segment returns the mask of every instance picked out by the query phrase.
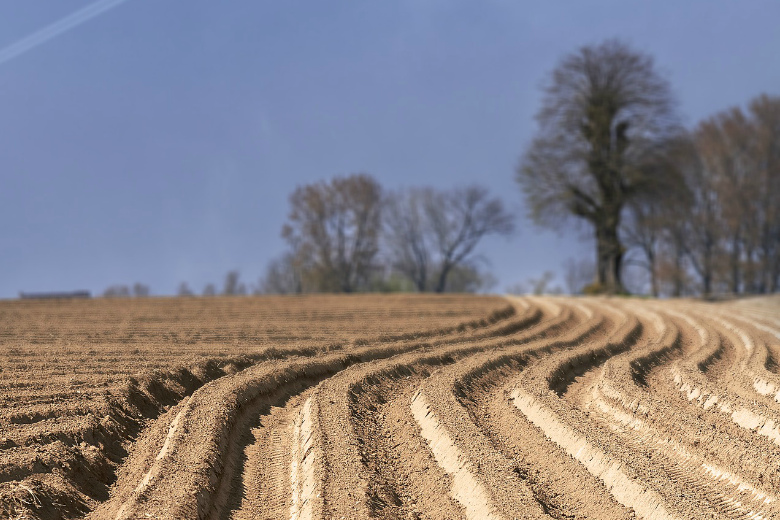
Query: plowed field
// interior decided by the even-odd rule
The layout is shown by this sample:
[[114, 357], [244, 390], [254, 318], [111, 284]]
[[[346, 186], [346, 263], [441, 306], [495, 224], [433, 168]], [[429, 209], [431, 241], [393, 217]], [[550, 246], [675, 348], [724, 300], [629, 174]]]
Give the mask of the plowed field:
[[176, 519], [452, 519], [572, 518], [619, 519], [780, 518], [780, 297], [714, 303], [607, 298], [499, 298], [455, 296], [332, 296], [297, 298], [211, 298], [61, 302], [3, 302], [0, 306], [0, 407], [0, 518]]

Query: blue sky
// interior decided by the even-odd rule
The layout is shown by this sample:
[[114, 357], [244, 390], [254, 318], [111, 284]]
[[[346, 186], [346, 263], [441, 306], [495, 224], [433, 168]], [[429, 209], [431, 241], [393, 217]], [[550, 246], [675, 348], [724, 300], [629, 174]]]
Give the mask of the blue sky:
[[[775, 0], [658, 2], [618, 1], [580, 2], [399, 0], [390, 2], [211, 0], [128, 0], [109, 11], [0, 65], [0, 298], [15, 297], [19, 291], [89, 290], [97, 294], [111, 284], [147, 283], [154, 294], [172, 294], [182, 280], [199, 292], [207, 282], [220, 283], [227, 270], [239, 269], [245, 282], [255, 282], [271, 259], [285, 250], [279, 234], [287, 212], [287, 197], [297, 185], [355, 172], [370, 172], [387, 188], [425, 184], [443, 188], [475, 182], [484, 184], [518, 214], [518, 235], [509, 239], [488, 239], [481, 248], [499, 281], [497, 291], [549, 269], [560, 271], [567, 257], [592, 257], [591, 244], [573, 230], [545, 231], [528, 222], [513, 173], [519, 157], [534, 134], [541, 85], [560, 57], [582, 46], [616, 36], [654, 56], [660, 71], [670, 80], [687, 125], [764, 92], [780, 95], [780, 3]], [[9, 46], [91, 3], [81, 0], [38, 0], [0, 3], [0, 49]]]

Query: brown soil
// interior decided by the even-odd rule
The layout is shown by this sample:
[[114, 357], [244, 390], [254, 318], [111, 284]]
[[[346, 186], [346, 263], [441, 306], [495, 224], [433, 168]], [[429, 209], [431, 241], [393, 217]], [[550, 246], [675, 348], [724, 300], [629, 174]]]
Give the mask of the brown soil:
[[[621, 519], [780, 518], [780, 297], [716, 303], [597, 298], [368, 297], [206, 299], [54, 303], [6, 302], [0, 308], [14, 323], [0, 338], [0, 355], [6, 356], [0, 421], [0, 514], [13, 518], [87, 518], [382, 519]], [[43, 347], [63, 354], [51, 361], [42, 356]], [[102, 320], [81, 312], [105, 313]]]
[[140, 473], [141, 479], [149, 469], [135, 446], [149, 444], [158, 454], [173, 418], [167, 411], [207, 383], [226, 380], [248, 368], [263, 365], [273, 372], [283, 360], [303, 356], [312, 359], [334, 352], [348, 352], [372, 344], [416, 340], [483, 327], [496, 320], [506, 320], [513, 309], [502, 298], [418, 295], [354, 296], [167, 298], [55, 301], [0, 301], [0, 518], [79, 518], [109, 498], [109, 489], [119, 475]]

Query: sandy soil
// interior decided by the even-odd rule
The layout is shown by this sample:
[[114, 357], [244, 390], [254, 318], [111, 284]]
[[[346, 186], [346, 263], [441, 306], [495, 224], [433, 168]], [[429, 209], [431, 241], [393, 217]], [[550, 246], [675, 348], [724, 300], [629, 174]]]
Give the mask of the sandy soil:
[[[217, 341], [199, 346], [204, 359], [213, 345], [222, 354], [182, 368], [169, 348], [157, 372], [143, 372], [124, 384], [88, 382], [81, 386], [45, 385], [42, 378], [27, 386], [21, 371], [5, 387], [0, 455], [0, 511], [11, 517], [113, 519], [145, 518], [252, 519], [514, 519], [620, 519], [779, 518], [780, 508], [780, 297], [765, 297], [718, 303], [607, 298], [408, 299], [383, 302], [378, 296], [354, 306], [350, 298], [286, 303], [284, 317], [272, 322], [273, 336], [297, 338], [286, 342], [268, 337], [253, 351], [259, 328], [247, 314], [216, 326], [225, 337], [255, 327], [236, 353]], [[150, 323], [157, 309], [144, 311]], [[131, 357], [115, 366], [133, 366]], [[165, 324], [153, 325], [161, 335]]]
[[291, 358], [312, 359], [335, 352], [346, 353], [369, 345], [424, 339], [481, 326], [506, 317], [514, 310], [503, 298], [417, 295], [378, 295], [296, 297], [248, 297], [105, 299], [62, 301], [0, 301], [0, 518], [80, 518], [108, 499], [110, 486], [126, 472], [143, 479], [150, 468], [135, 446], [148, 445], [158, 453], [168, 433], [171, 411], [181, 406], [182, 400], [210, 382], [221, 385], [249, 368], [268, 367], [273, 372]]

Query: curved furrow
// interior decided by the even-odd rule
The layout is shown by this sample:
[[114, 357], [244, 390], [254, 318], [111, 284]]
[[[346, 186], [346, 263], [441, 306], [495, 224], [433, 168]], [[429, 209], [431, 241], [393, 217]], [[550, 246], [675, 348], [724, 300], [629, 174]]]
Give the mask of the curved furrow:
[[604, 484], [536, 427], [514, 406], [509, 396], [515, 385], [514, 381], [522, 366], [517, 363], [508, 363], [499, 368], [493, 369], [469, 381], [467, 397], [459, 399], [469, 412], [470, 418], [490, 441], [495, 449], [512, 462], [517, 473], [549, 516], [558, 519], [582, 518], [621, 519], [635, 518], [633, 512], [615, 501]]
[[284, 368], [254, 367], [207, 385], [194, 393], [172, 421], [161, 450], [147, 449], [147, 456], [137, 455], [140, 460], [132, 461], [132, 469], [121, 476], [111, 498], [92, 513], [91, 517], [117, 519], [141, 517], [148, 515], [175, 518], [202, 518], [220, 497], [220, 492], [231, 483], [231, 478], [222, 478], [240, 457], [240, 441], [253, 416], [297, 391], [302, 384], [311, 384], [345, 367], [353, 361], [345, 356], [332, 355], [316, 361], [289, 362]]
[[[750, 349], [751, 354], [745, 366], [753, 379], [753, 388], [764, 396], [771, 395], [776, 402], [780, 403], [780, 374], [776, 373], [776, 353], [780, 348], [776, 341], [780, 338], [780, 329], [769, 327], [743, 316], [735, 315], [731, 315], [723, 318], [724, 324], [739, 337], [746, 349]], [[773, 343], [771, 349], [769, 342]]]
[[[712, 363], [701, 363], [724, 349], [723, 345], [729, 343], [718, 335], [707, 330], [700, 322], [685, 314], [666, 310], [668, 314], [676, 319], [684, 335], [686, 343], [697, 344], [700, 348], [693, 348], [688, 356], [671, 364], [668, 369], [658, 372], [655, 377], [657, 386], [676, 389], [680, 398], [703, 411], [704, 415], [699, 416], [699, 423], [708, 425], [706, 429], [720, 432], [720, 437], [714, 440], [722, 445], [725, 439], [736, 439], [740, 445], [724, 451], [731, 454], [737, 464], [754, 470], [759, 482], [773, 486], [780, 484], [780, 475], [776, 466], [765, 454], [775, 452], [780, 444], [780, 417], [774, 411], [750, 398], [746, 399], [731, 390], [727, 376], [728, 371], [720, 371], [721, 376], [707, 377], [706, 372]], [[727, 425], [712, 416], [724, 417], [734, 427], [740, 428], [742, 434], [729, 429]]]
[[[301, 392], [352, 364], [383, 358], [430, 347], [413, 339], [353, 349], [349, 352], [321, 356], [312, 360], [296, 360], [272, 367], [253, 367], [228, 378], [222, 378], [196, 392], [191, 399], [185, 412], [184, 426], [178, 429], [187, 433], [172, 437], [176, 446], [163, 458], [154, 462], [147, 456], [135, 464], [139, 469], [125, 474], [125, 481], [118, 484], [113, 497], [95, 512], [94, 518], [122, 518], [143, 515], [193, 516], [221, 518], [225, 512], [237, 511], [240, 517], [242, 500], [257, 495], [257, 491], [248, 480], [253, 474], [251, 469], [244, 478], [243, 462], [256, 446], [250, 438], [255, 435], [258, 418], [272, 418], [274, 409], [296, 399]], [[483, 320], [484, 327], [457, 327], [458, 331], [448, 336], [455, 343], [476, 329], [493, 327], [498, 320], [487, 323]], [[533, 323], [539, 317], [533, 308], [523, 309], [523, 319]], [[145, 477], [151, 466], [166, 478]], [[132, 484], [140, 481], [147, 481], [143, 487]], [[445, 337], [436, 342], [443, 343], [449, 338]]]
[[746, 313], [743, 309], [743, 311], [730, 315], [733, 317], [737, 317], [739, 320], [744, 322], [756, 329], [767, 334], [775, 340], [775, 341], [780, 340], [780, 319], [770, 316], [757, 315]]
[[[291, 513], [290, 476], [290, 468], [321, 468], [324, 462], [322, 454], [312, 458], [311, 453], [323, 454], [323, 450], [310, 447], [297, 451], [294, 432], [291, 423], [301, 424], [306, 431], [306, 425], [319, 424], [321, 420], [319, 409], [332, 408], [333, 404], [327, 402], [322, 406], [318, 398], [324, 390], [321, 384], [315, 391], [293, 395], [286, 403], [281, 403], [266, 414], [261, 414], [243, 448], [243, 471], [233, 471], [234, 478], [226, 493], [216, 493], [224, 498], [216, 502], [210, 513], [211, 518], [255, 518], [261, 512], [264, 518], [288, 518]], [[469, 339], [474, 336], [467, 331], [449, 342], [439, 341], [420, 344], [414, 348], [398, 349], [391, 351], [384, 347], [392, 360], [398, 357], [413, 358], [423, 352], [446, 350], [446, 345], [470, 345]], [[517, 315], [518, 320], [522, 319], [530, 327], [539, 321], [541, 314], [537, 308], [519, 300], [514, 303], [523, 309]], [[296, 489], [301, 493], [310, 492], [321, 495], [322, 482], [317, 481], [315, 488], [307, 485]], [[383, 362], [376, 361], [367, 365], [359, 363], [347, 372], [363, 371]], [[320, 445], [322, 428], [317, 427], [312, 430], [318, 437], [309, 439], [315, 447]], [[306, 407], [314, 406], [315, 413], [304, 412], [304, 395], [311, 394], [306, 400]], [[378, 347], [372, 347], [373, 359], [380, 360], [389, 356], [376, 354]], [[296, 516], [312, 514], [310, 508], [302, 508]], [[310, 504], [306, 498], [297, 501], [301, 504]], [[296, 460], [300, 456], [308, 456], [306, 460]], [[491, 338], [496, 334], [491, 333], [484, 336]], [[340, 375], [333, 380], [344, 379]]]
[[[424, 343], [412, 340], [400, 340], [395, 342], [351, 349], [349, 353], [339, 352], [308, 359], [294, 359], [282, 363], [256, 365], [235, 374], [217, 379], [194, 392], [186, 405], [181, 407], [181, 416], [177, 427], [164, 436], [172, 447], [161, 456], [160, 435], [174, 419], [166, 417], [152, 427], [145, 444], [139, 445], [123, 468], [110, 498], [92, 513], [91, 518], [129, 518], [146, 515], [158, 515], [176, 517], [203, 517], [231, 506], [235, 495], [236, 473], [240, 474], [244, 449], [258, 416], [266, 414], [275, 406], [282, 405], [300, 392], [352, 364], [390, 356], [425, 347]], [[500, 319], [488, 320], [461, 329], [466, 331], [493, 326]], [[452, 332], [451, 337], [454, 342], [463, 332]], [[504, 313], [504, 319], [515, 313]]]
[[[508, 304], [479, 319], [415, 333], [405, 329], [378, 336], [337, 342], [306, 357], [269, 354], [165, 403], [172, 406], [140, 434], [120, 469], [110, 496], [88, 516], [94, 519], [165, 518], [244, 519], [556, 518], [631, 519], [780, 518], [780, 323], [777, 298], [715, 304], [690, 301], [651, 301], [617, 298], [507, 297]], [[92, 430], [81, 423], [94, 419], [80, 409], [85, 401], [69, 403], [66, 419], [44, 400], [35, 408], [14, 408], [14, 433], [23, 444], [11, 445], [0, 438], [0, 473], [4, 456], [16, 456], [45, 442], [58, 449], [59, 435]], [[37, 439], [35, 432], [50, 421], [47, 440]], [[85, 406], [92, 410], [103, 397], [96, 393]], [[51, 487], [65, 489], [67, 482], [52, 482]], [[40, 459], [30, 450], [30, 465]]]
[[765, 320], [777, 326], [780, 326], [780, 316], [778, 316], [778, 306], [780, 306], [780, 297], [777, 296], [761, 297], [738, 300], [730, 304], [730, 307], [737, 312], [744, 315], [748, 315], [755, 318]]
[[[686, 484], [687, 489], [697, 491], [721, 516], [739, 518], [773, 514], [774, 507], [770, 505], [776, 498], [767, 478], [778, 471], [766, 462], [766, 449], [774, 450], [732, 425], [715, 420], [684, 406], [670, 406], [679, 396], [666, 380], [653, 378], [653, 385], [641, 385], [635, 374], [627, 375], [628, 367], [636, 364], [635, 353], [624, 354], [625, 362], [621, 363], [620, 357], [610, 360], [605, 367], [604, 373], [613, 383], [612, 387], [593, 385], [591, 405], [595, 403], [597, 413], [590, 416], [595, 419], [600, 416], [626, 437], [625, 443], [639, 453], [649, 445], [665, 458], [653, 460], [655, 465], [667, 461], [667, 472]], [[660, 342], [671, 346], [656, 350], [659, 354], [686, 341], [681, 336], [679, 341], [668, 340]], [[618, 379], [614, 378], [620, 371], [609, 371], [610, 367], [620, 367], [622, 363], [624, 374]], [[658, 328], [659, 337], [664, 333]]]
[[746, 316], [740, 312], [739, 319], [750, 326], [755, 330], [757, 330], [759, 335], [763, 334], [767, 348], [767, 359], [765, 365], [766, 369], [775, 374], [780, 374], [780, 319], [768, 318], [763, 318], [756, 316]]
[[[514, 471], [528, 488], [546, 515], [551, 518], [634, 518], [630, 511], [615, 502], [601, 483], [526, 420], [509, 401], [508, 392], [519, 372], [538, 360], [532, 349], [529, 356], [518, 356], [518, 352], [508, 352], [498, 358], [491, 356], [469, 363], [469, 367], [462, 367], [453, 382], [459, 403], [466, 408], [469, 417], [495, 451], [511, 462]], [[558, 348], [571, 346], [579, 342], [586, 343], [588, 338], [596, 338], [609, 328], [605, 322], [595, 330], [566, 331], [555, 338]], [[600, 321], [605, 319], [586, 305], [576, 305], [586, 320]]]
[[[351, 430], [350, 426], [342, 424], [349, 414], [343, 404], [351, 402], [351, 396], [360, 395], [356, 388], [382, 378], [376, 374], [385, 373], [410, 373], [425, 369], [426, 365], [439, 365], [450, 361], [449, 350], [455, 355], [490, 347], [493, 343], [474, 344], [468, 340], [445, 348], [424, 347], [421, 352], [412, 352], [398, 355], [388, 360], [356, 365], [319, 385], [306, 402], [314, 402], [317, 411], [307, 420], [300, 420], [304, 415], [302, 405], [286, 406], [282, 412], [261, 417], [261, 423], [273, 422], [270, 428], [255, 428], [255, 437], [260, 442], [272, 435], [290, 447], [288, 455], [276, 456], [276, 462], [272, 461], [273, 454], [254, 443], [245, 450], [247, 457], [244, 467], [273, 467], [267, 471], [256, 471], [257, 475], [271, 478], [253, 479], [251, 472], [244, 472], [243, 495], [237, 508], [231, 510], [234, 518], [256, 517], [261, 512], [264, 518], [289, 518], [291, 501], [290, 486], [281, 478], [279, 468], [289, 467], [288, 475], [294, 475], [298, 468], [315, 468], [315, 474], [328, 475], [324, 481], [316, 480], [313, 486], [298, 486], [299, 493], [304, 493], [296, 501], [300, 504], [313, 503], [304, 495], [311, 492], [314, 499], [329, 482], [339, 482], [339, 488], [349, 493], [360, 487], [351, 485], [348, 477], [357, 475], [359, 471], [347, 471], [345, 479], [339, 479], [335, 474], [350, 466], [350, 461], [357, 452], [348, 445], [343, 458], [338, 455], [340, 435]], [[285, 421], [277, 418], [286, 416], [297, 418], [302, 425], [314, 424], [314, 443], [319, 449], [298, 449], [294, 441], [285, 441], [294, 429], [284, 427]], [[563, 317], [546, 312], [546, 319], [540, 324], [532, 317], [539, 313], [531, 306], [528, 315], [529, 332], [541, 333], [550, 325], [546, 322], [556, 322]], [[338, 502], [337, 493], [331, 493], [330, 500], [326, 492], [322, 503], [331, 508]], [[296, 515], [319, 515], [315, 510], [303, 508]], [[226, 511], [216, 509], [211, 513], [214, 518], [227, 516]], [[279, 459], [286, 459], [287, 463], [278, 463]], [[337, 428], [331, 427], [335, 419]], [[301, 455], [310, 457], [306, 461]], [[326, 444], [327, 450], [320, 448]], [[322, 409], [330, 413], [323, 414]]]
[[[637, 343], [636, 349], [613, 359], [622, 359], [623, 367], [616, 372], [632, 386], [643, 387], [646, 371], [643, 365], [655, 366], [677, 348], [676, 333], [672, 332], [666, 340], [649, 342], [654, 334], [661, 333], [663, 337], [664, 330], [652, 330], [654, 321], [658, 329], [658, 319], [648, 321], [645, 315], [641, 321], [630, 315], [622, 317], [612, 339], [600, 345], [593, 344], [569, 353], [552, 356], [522, 374], [519, 385], [511, 394], [517, 407], [536, 425], [605, 482], [619, 502], [632, 507], [642, 516], [663, 518], [672, 516], [665, 504], [668, 500], [646, 483], [653, 482], [653, 473], [645, 467], [631, 468], [632, 455], [620, 449], [621, 441], [609, 432], [594, 429], [588, 418], [570, 405], [566, 406], [559, 396], [565, 393], [578, 377], [609, 359], [610, 363], [602, 369], [601, 373], [608, 373], [611, 365], [621, 367], [620, 363], [613, 364], [612, 356]], [[640, 399], [623, 399], [625, 405], [641, 410]], [[676, 489], [672, 486], [663, 493], [668, 497], [675, 494]], [[613, 453], [603, 450], [599, 445], [612, 446]]]
[[738, 359], [733, 368], [730, 379], [730, 391], [749, 400], [757, 400], [771, 409], [780, 413], [780, 375], [771, 372], [766, 368], [769, 361], [769, 351], [760, 334], [756, 334], [746, 326], [738, 324], [735, 318], [722, 312], [711, 312], [706, 315], [698, 314], [701, 318], [705, 320], [728, 342], [735, 346], [738, 354]]
[[[634, 510], [639, 517], [657, 519], [684, 518], [683, 509], [671, 507], [668, 498], [657, 489], [653, 473], [643, 466], [632, 465], [632, 454], [624, 449], [620, 439], [611, 431], [598, 426], [589, 418], [587, 410], [581, 410], [565, 399], [566, 392], [579, 389], [583, 380], [587, 381], [603, 370], [603, 364], [614, 356], [627, 351], [624, 356], [635, 355], [631, 348], [639, 350], [647, 348], [647, 343], [654, 335], [653, 324], [621, 309], [613, 307], [615, 325], [608, 337], [570, 352], [562, 353], [547, 359], [521, 374], [508, 393], [512, 403], [528, 421], [538, 428], [561, 449], [580, 463], [609, 490], [614, 500], [626, 507]], [[630, 363], [627, 363], [624, 373], [636, 384]], [[671, 344], [654, 349], [660, 352]]]
[[763, 336], [767, 350], [767, 356], [765, 364], [765, 368], [773, 374], [780, 375], [780, 319], [773, 317], [750, 315], [740, 312], [736, 317], [742, 322], [750, 326], [759, 336]]
[[[366, 416], [362, 413], [353, 413], [353, 404], [359, 400], [366, 408], [359, 412], [376, 412], [378, 404], [362, 401], [370, 388], [374, 397], [385, 398], [379, 387], [403, 378], [405, 383], [412, 383], [424, 378], [432, 371], [480, 349], [478, 345], [437, 350], [435, 354], [416, 354], [349, 370], [323, 384], [319, 402], [328, 404], [327, 410], [321, 406], [322, 413], [320, 417], [323, 433], [329, 447], [324, 462], [327, 469], [323, 484], [326, 503], [326, 517], [356, 519], [370, 517], [373, 509], [387, 509], [377, 500], [386, 500], [390, 505], [399, 501], [399, 484], [395, 484], [395, 493], [377, 489], [371, 485], [370, 463], [379, 464], [374, 444], [365, 437], [357, 435], [356, 421], [363, 422]], [[422, 496], [420, 507], [425, 507], [429, 497]], [[359, 429], [367, 425], [361, 424]]]
[[[336, 518], [394, 517], [401, 509], [413, 515], [416, 511], [448, 511], [459, 516], [459, 507], [440, 494], [436, 496], [425, 486], [419, 486], [422, 475], [441, 481], [442, 475], [432, 460], [421, 464], [424, 455], [418, 450], [409, 451], [411, 446], [389, 445], [377, 436], [380, 431], [388, 435], [391, 430], [419, 446], [419, 434], [408, 427], [412, 418], [397, 408], [397, 399], [408, 399], [410, 390], [437, 368], [484, 350], [498, 348], [494, 342], [469, 342], [425, 353], [416, 353], [364, 366], [356, 366], [323, 383], [319, 397], [322, 411], [321, 422], [328, 447], [326, 458], [327, 468], [325, 486], [326, 516]], [[571, 321], [571, 314], [554, 305], [542, 305], [545, 310], [545, 319], [521, 332], [516, 331], [502, 343], [522, 342], [546, 333]], [[399, 419], [390, 426], [384, 414]], [[397, 464], [396, 455], [406, 464]], [[411, 474], [415, 467], [420, 473]]]
[[[558, 350], [574, 347], [604, 332], [610, 326], [601, 315], [592, 316], [590, 309], [580, 307], [581, 324], [559, 331], [553, 336], [519, 347], [506, 349], [500, 352], [485, 352], [465, 359], [436, 373], [423, 384], [413, 396], [411, 410], [431, 451], [439, 464], [449, 474], [451, 482], [450, 494], [465, 509], [467, 518], [479, 518], [487, 512], [501, 518], [549, 518], [551, 510], [561, 511], [553, 502], [547, 501], [547, 497], [529, 484], [522, 468], [493, 445], [490, 440], [469, 417], [469, 412], [460, 401], [469, 395], [468, 385], [458, 383], [465, 374], [478, 374], [496, 370], [513, 364], [519, 368], [543, 358]], [[469, 493], [470, 482], [479, 482], [484, 492]]]
[[[540, 429], [554, 442], [583, 465], [589, 472], [601, 480], [618, 502], [633, 509], [641, 518], [685, 518], [685, 508], [673, 507], [663, 489], [658, 489], [651, 470], [641, 464], [632, 464], [633, 455], [624, 448], [622, 440], [612, 431], [593, 422], [587, 410], [582, 410], [565, 398], [567, 393], [583, 395], [582, 388], [603, 386], [604, 376], [613, 360], [605, 355], [609, 344], [620, 345], [621, 341], [629, 347], [635, 346], [636, 351], [625, 348], [616, 351], [617, 359], [624, 358], [623, 367], [617, 371], [637, 386], [637, 380], [629, 359], [654, 358], [653, 354], [671, 347], [673, 343], [652, 346], [657, 324], [647, 321], [646, 316], [637, 316], [612, 308], [619, 313], [620, 324], [613, 334], [613, 339], [605, 341], [603, 345], [590, 345], [566, 359], [563, 354], [557, 359], [551, 359], [522, 374], [509, 394], [513, 403], [531, 423]], [[625, 399], [628, 405], [641, 410], [641, 402]], [[608, 387], [610, 393], [621, 395], [618, 389]], [[582, 368], [560, 369], [573, 364]]]
[[290, 477], [291, 501], [289, 512], [289, 520], [306, 520], [323, 517], [324, 505], [322, 487], [323, 473], [324, 469], [322, 464], [324, 448], [317, 419], [319, 409], [316, 402], [310, 396], [304, 403], [294, 420], [291, 442], [291, 454]]
[[[652, 368], [672, 352], [679, 352], [680, 335], [675, 324], [663, 322], [658, 315], [650, 315], [639, 308], [633, 309], [645, 319], [656, 324], [654, 333], [647, 345], [611, 359], [605, 364], [598, 377], [588, 384], [588, 390], [579, 394], [583, 407], [591, 411], [590, 419], [605, 425], [620, 436], [624, 448], [629, 447], [637, 454], [644, 452], [654, 454], [652, 466], [660, 466], [690, 493], [694, 493], [720, 516], [741, 518], [756, 514], [768, 515], [767, 505], [776, 500], [770, 489], [763, 489], [754, 471], [745, 471], [734, 458], [734, 454], [746, 457], [757, 452], [751, 445], [749, 437], [744, 435], [732, 438], [716, 423], [708, 424], [713, 427], [702, 435], [701, 427], [707, 423], [697, 411], [683, 407], [669, 408], [670, 397], [675, 398], [673, 389], [647, 385], [647, 373], [642, 377], [637, 377], [637, 364]], [[667, 497], [675, 493], [663, 492]]]

